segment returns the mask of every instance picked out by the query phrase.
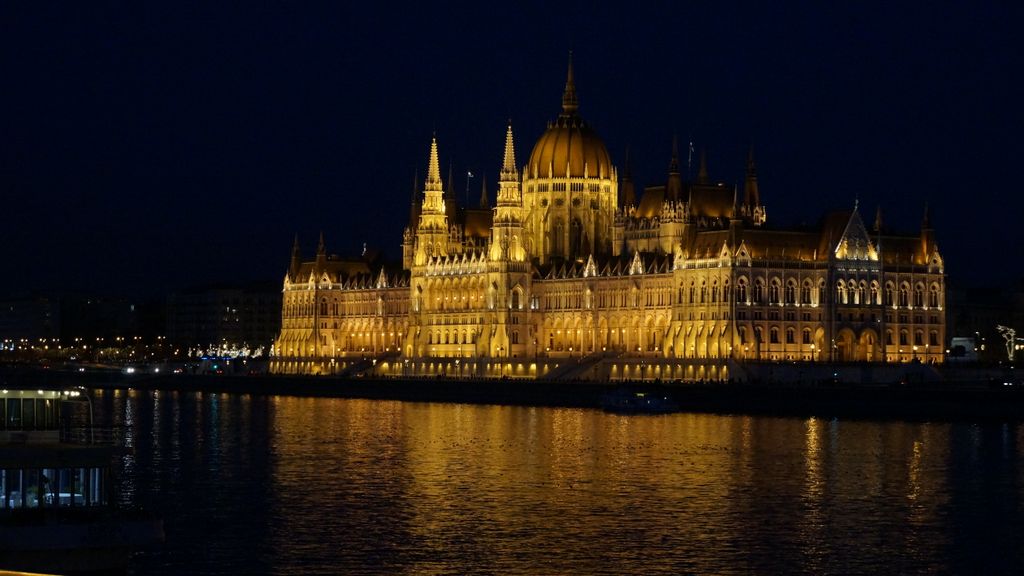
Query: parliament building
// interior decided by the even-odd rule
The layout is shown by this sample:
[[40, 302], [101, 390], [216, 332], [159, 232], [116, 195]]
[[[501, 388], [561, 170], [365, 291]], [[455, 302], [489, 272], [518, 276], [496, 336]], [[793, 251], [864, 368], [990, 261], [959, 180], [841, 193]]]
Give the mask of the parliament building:
[[495, 206], [491, 207], [485, 185], [478, 207], [460, 207], [441, 177], [438, 141], [431, 141], [425, 181], [411, 203], [409, 221], [402, 239], [402, 262], [389, 265], [367, 257], [343, 258], [327, 254], [322, 235], [315, 259], [303, 259], [297, 239], [283, 284], [282, 330], [272, 350], [271, 371], [284, 373], [396, 376], [722, 380], [747, 363], [940, 363], [945, 358], [945, 268], [925, 211], [919, 234], [895, 235], [882, 226], [880, 210], [868, 228], [855, 201], [851, 210], [824, 215], [816, 227], [772, 228], [759, 188], [753, 156], [748, 157], [743, 185], [728, 185], [710, 178], [703, 153], [695, 180], [683, 179], [675, 144], [665, 183], [636, 194], [627, 165], [620, 173], [602, 140], [580, 115], [571, 63], [559, 114], [535, 143], [525, 164], [518, 164], [511, 124], [507, 127]]

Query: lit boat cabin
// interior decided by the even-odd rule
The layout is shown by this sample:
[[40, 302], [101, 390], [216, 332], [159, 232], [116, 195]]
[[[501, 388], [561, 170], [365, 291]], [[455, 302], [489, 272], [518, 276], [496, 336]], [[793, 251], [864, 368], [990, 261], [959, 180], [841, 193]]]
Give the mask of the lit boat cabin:
[[62, 441], [61, 424], [61, 403], [73, 393], [56, 390], [0, 390], [0, 498], [0, 515], [18, 509], [47, 508], [92, 508], [112, 505], [110, 467], [114, 451], [114, 446], [66, 442]]

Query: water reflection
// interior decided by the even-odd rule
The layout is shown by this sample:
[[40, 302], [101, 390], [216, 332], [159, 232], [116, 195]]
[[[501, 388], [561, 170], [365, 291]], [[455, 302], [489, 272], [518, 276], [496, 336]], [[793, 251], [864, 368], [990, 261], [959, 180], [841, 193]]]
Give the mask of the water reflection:
[[1014, 425], [895, 423], [682, 414], [664, 417], [632, 417], [577, 410], [160, 392], [152, 393], [106, 393], [97, 404], [108, 424], [124, 426], [136, 449], [124, 462], [123, 483], [130, 501], [161, 510], [167, 519], [168, 542], [162, 549], [138, 555], [134, 569], [137, 574], [382, 573], [887, 573], [1013, 571], [1023, 565], [1015, 539], [1021, 528], [1021, 427]]

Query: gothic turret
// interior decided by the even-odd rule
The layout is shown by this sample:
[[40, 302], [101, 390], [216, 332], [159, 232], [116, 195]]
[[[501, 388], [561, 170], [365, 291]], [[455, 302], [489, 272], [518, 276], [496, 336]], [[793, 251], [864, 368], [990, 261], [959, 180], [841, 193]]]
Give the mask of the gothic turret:
[[420, 203], [418, 197], [418, 170], [414, 174], [413, 182], [410, 205], [409, 228], [415, 230], [418, 225], [420, 210]]
[[487, 186], [486, 178], [486, 174], [482, 174], [481, 180], [482, 182], [481, 190], [481, 194], [479, 202], [479, 209], [489, 209], [489, 202]]
[[763, 224], [766, 218], [765, 210], [760, 198], [757, 177], [756, 167], [753, 152], [752, 146], [748, 153], [748, 156], [744, 186], [743, 213], [752, 220], [754, 225], [759, 225]]
[[325, 243], [324, 236], [323, 232], [321, 230], [319, 239], [316, 257], [316, 267], [318, 272], [323, 270], [325, 266], [327, 260]]
[[624, 175], [621, 184], [621, 192], [622, 198], [621, 205], [625, 210], [632, 206], [636, 206], [637, 202], [635, 190], [635, 186], [632, 180], [630, 156], [628, 145], [625, 154], [625, 158]]
[[444, 187], [440, 175], [437, 140], [432, 138], [427, 176], [424, 186], [424, 194], [417, 231], [415, 264], [420, 265], [425, 263], [430, 257], [446, 255], [448, 251], [448, 220], [446, 212]]
[[292, 249], [291, 260], [289, 270], [289, 274], [292, 281], [297, 280], [297, 276], [302, 263], [301, 258], [302, 258], [298, 235], [296, 232]]
[[490, 255], [491, 260], [503, 260], [522, 261], [527, 256], [523, 245], [522, 214], [523, 210], [518, 171], [516, 167], [513, 133], [510, 121], [507, 127], [503, 161], [500, 173], [499, 188], [494, 216], [493, 236], [491, 244]]
[[670, 201], [677, 202], [682, 198], [682, 177], [679, 168], [678, 140], [676, 136], [673, 136], [672, 147], [672, 154], [670, 162], [668, 178], [665, 195], [665, 199]]
[[706, 185], [710, 182], [707, 165], [706, 150], [702, 147], [699, 158], [699, 167], [697, 180], [698, 184]]
[[935, 250], [934, 239], [934, 232], [930, 224], [929, 209], [927, 201], [924, 206], [924, 212], [921, 225], [920, 239], [921, 249], [921, 263], [926, 262], [931, 254]]

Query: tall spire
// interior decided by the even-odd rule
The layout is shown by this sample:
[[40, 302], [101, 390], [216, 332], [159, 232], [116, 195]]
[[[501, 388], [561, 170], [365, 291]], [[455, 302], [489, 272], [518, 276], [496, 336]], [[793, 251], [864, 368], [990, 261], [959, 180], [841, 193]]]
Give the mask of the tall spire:
[[709, 180], [707, 166], [706, 149], [702, 148], [700, 154], [699, 162], [698, 179], [698, 183], [703, 184], [707, 184]]
[[423, 265], [433, 258], [446, 256], [448, 252], [448, 217], [446, 211], [446, 206], [444, 189], [440, 176], [439, 158], [436, 137], [432, 137], [428, 173], [424, 188], [423, 197], [416, 233], [414, 253], [410, 253], [407, 259], [415, 266]]
[[326, 254], [326, 250], [324, 236], [323, 232], [321, 230], [317, 250], [316, 261], [318, 273], [323, 269], [327, 259]]
[[625, 153], [625, 164], [622, 181], [620, 189], [622, 193], [622, 198], [621, 207], [625, 208], [636, 204], [635, 188], [631, 176], [631, 171], [630, 150], [628, 144]]
[[672, 153], [670, 162], [668, 180], [666, 188], [666, 199], [673, 201], [680, 201], [682, 193], [682, 178], [679, 171], [678, 138], [674, 134], [672, 144]]
[[572, 60], [572, 53], [570, 50], [569, 55], [567, 79], [563, 96], [563, 115], [575, 115], [578, 109], [578, 101], [575, 88], [573, 67]]
[[489, 208], [489, 203], [487, 187], [486, 178], [486, 174], [482, 174], [481, 180], [482, 182], [481, 194], [479, 202], [479, 206], [481, 209], [485, 209]]
[[[423, 198], [419, 214], [419, 225], [423, 224], [423, 215], [430, 214], [444, 214], [446, 209], [444, 189], [440, 174], [438, 147], [436, 137], [432, 137], [427, 175], [423, 190]], [[433, 226], [439, 225], [439, 220], [432, 219]]]
[[679, 162], [678, 141], [678, 137], [674, 133], [672, 143], [672, 153], [670, 163], [669, 172], [670, 174], [679, 172]]
[[874, 232], [881, 232], [883, 224], [882, 215], [882, 211], [880, 203], [876, 209], [876, 213], [874, 225]]
[[453, 194], [454, 183], [453, 170], [453, 163], [450, 159], [449, 165], [448, 178], [448, 186], [446, 190], [446, 197], [451, 197]]
[[503, 162], [500, 178], [503, 181], [509, 178], [518, 180], [515, 156], [513, 134], [511, 120], [509, 120], [507, 128]]
[[761, 205], [759, 195], [756, 169], [753, 152], [753, 147], [751, 146], [748, 155], [744, 193], [744, 205], [751, 210], [755, 207]]
[[[522, 243], [522, 217], [523, 207], [520, 183], [516, 167], [513, 134], [510, 120], [507, 126], [502, 167], [500, 171], [498, 190], [496, 196], [496, 207], [493, 212], [493, 227], [488, 258], [492, 261], [513, 261], [520, 262], [526, 259], [525, 248]], [[481, 198], [482, 205], [486, 202], [486, 187]]]
[[434, 191], [439, 191], [443, 190], [440, 174], [438, 155], [438, 151], [436, 137], [432, 137], [427, 177], [425, 184], [425, 190]]
[[295, 280], [301, 265], [301, 249], [300, 249], [298, 233], [296, 233], [295, 236], [292, 249], [291, 262], [289, 272], [293, 280]]
[[444, 195], [445, 201], [445, 213], [454, 218], [457, 206], [457, 200], [454, 188], [455, 188], [454, 177], [453, 162], [450, 161], [449, 165], [448, 180], [448, 185]]
[[409, 222], [409, 227], [415, 229], [418, 223], [419, 217], [419, 204], [417, 196], [418, 190], [418, 170], [414, 170], [414, 174], [411, 199]]
[[927, 201], [924, 207], [924, 213], [921, 226], [921, 251], [919, 259], [919, 263], [926, 263], [930, 255], [935, 248], [934, 232], [930, 225], [929, 210]]

